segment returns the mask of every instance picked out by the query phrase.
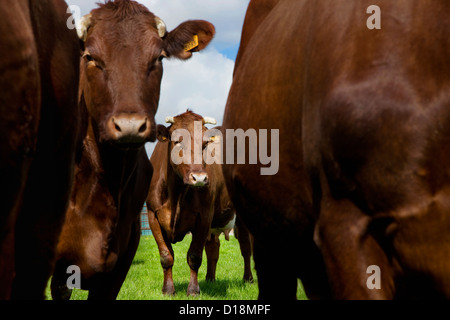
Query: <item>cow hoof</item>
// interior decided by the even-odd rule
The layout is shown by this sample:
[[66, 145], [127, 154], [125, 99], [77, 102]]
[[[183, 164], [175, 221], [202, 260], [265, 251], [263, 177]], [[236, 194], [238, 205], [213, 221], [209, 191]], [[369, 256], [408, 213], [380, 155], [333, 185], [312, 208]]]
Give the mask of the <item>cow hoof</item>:
[[254, 280], [252, 276], [248, 277], [244, 276], [243, 281], [246, 283], [254, 283]]
[[165, 295], [169, 296], [173, 296], [177, 293], [176, 292], [173, 286], [171, 287], [163, 287], [162, 292]]
[[57, 286], [52, 287], [52, 292], [51, 292], [53, 301], [54, 300], [61, 301], [66, 301], [70, 300], [72, 292], [72, 290], [67, 288], [67, 286], [65, 285], [61, 285], [56, 287]]
[[188, 286], [187, 292], [187, 296], [196, 296], [200, 294], [200, 290], [199, 286]]
[[211, 282], [215, 282], [216, 281], [214, 276], [213, 278], [212, 276], [206, 275], [206, 281]]

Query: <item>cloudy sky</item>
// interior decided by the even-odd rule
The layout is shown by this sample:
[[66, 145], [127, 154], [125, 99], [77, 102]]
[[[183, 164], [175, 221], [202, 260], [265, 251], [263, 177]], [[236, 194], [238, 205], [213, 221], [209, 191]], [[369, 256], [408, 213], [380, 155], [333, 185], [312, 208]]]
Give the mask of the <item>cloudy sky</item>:
[[[165, 21], [168, 31], [174, 30], [183, 20], [202, 19], [213, 23], [216, 29], [216, 35], [207, 49], [194, 55], [190, 60], [184, 61], [165, 59], [160, 102], [156, 118], [157, 123], [164, 123], [165, 116], [172, 116], [182, 113], [188, 108], [199, 114], [216, 118], [220, 125], [222, 122], [224, 109], [232, 78], [232, 73], [235, 59], [239, 45], [242, 27], [249, 0], [136, 0], [146, 6], [151, 11]], [[70, 5], [75, 5], [79, 7], [82, 15], [89, 13], [95, 7], [98, 0], [65, 0]], [[154, 145], [148, 144], [146, 149], [150, 156]]]

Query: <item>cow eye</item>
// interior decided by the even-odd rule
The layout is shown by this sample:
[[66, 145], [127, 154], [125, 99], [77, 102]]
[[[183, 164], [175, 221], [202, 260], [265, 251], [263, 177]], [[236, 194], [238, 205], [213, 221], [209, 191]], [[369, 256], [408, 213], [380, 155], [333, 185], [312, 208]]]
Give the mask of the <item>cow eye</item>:
[[165, 58], [162, 54], [160, 57], [159, 55], [158, 61], [160, 61], [160, 62]]
[[96, 62], [94, 58], [89, 53], [85, 53], [83, 56], [83, 58], [85, 58], [88, 63], [91, 62], [95, 63], [96, 65]]
[[88, 62], [88, 66], [90, 64], [96, 65], [95, 66], [98, 68], [102, 70], [104, 69], [99, 65], [99, 64], [89, 53], [85, 53], [83, 56], [86, 60]]

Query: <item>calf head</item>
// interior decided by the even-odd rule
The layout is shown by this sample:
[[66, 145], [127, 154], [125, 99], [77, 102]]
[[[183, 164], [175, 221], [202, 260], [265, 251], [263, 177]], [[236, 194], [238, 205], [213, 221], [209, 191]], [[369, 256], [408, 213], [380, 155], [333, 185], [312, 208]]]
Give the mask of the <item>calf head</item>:
[[170, 167], [177, 176], [182, 179], [185, 185], [197, 187], [203, 187], [209, 184], [209, 178], [206, 169], [206, 164], [203, 157], [203, 152], [206, 148], [208, 144], [214, 141], [214, 137], [211, 137], [206, 133], [207, 129], [204, 124], [216, 124], [215, 120], [207, 117], [203, 117], [188, 110], [188, 111], [175, 117], [167, 117], [166, 122], [172, 124], [168, 127], [158, 124], [158, 140], [163, 141], [169, 141], [168, 149], [169, 157], [169, 163]]
[[156, 141], [156, 130], [154, 116], [157, 110], [160, 94], [160, 87], [163, 71], [162, 59], [174, 57], [185, 60], [192, 56], [192, 52], [199, 51], [206, 47], [213, 37], [215, 32], [213, 25], [206, 21], [198, 20], [184, 22], [171, 32], [167, 32], [164, 22], [142, 5], [130, 0], [114, 0], [101, 5], [81, 20], [77, 29], [79, 36], [83, 43], [83, 51], [80, 65], [81, 71], [80, 89], [97, 139], [102, 143], [107, 142], [122, 148], [141, 147], [147, 141]]

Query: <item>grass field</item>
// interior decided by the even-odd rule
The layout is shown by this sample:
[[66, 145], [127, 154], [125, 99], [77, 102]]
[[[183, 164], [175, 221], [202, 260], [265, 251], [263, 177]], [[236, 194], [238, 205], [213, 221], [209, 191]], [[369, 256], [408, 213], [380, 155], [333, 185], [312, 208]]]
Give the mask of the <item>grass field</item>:
[[[175, 256], [175, 263], [173, 269], [173, 274], [175, 289], [177, 293], [175, 296], [164, 296], [161, 291], [163, 280], [163, 274], [156, 242], [152, 236], [142, 236], [139, 247], [130, 270], [118, 296], [118, 300], [256, 300], [258, 295], [258, 289], [256, 271], [252, 270], [255, 282], [251, 284], [242, 282], [244, 266], [237, 239], [230, 235], [230, 241], [225, 241], [223, 234], [220, 238], [221, 242], [220, 253], [216, 274], [216, 282], [205, 282], [206, 270], [206, 256], [204, 252], [202, 265], [199, 271], [199, 282], [201, 293], [195, 297], [187, 297], [186, 292], [189, 280], [190, 270], [185, 259], [192, 237], [188, 235], [182, 242], [173, 245]], [[87, 298], [88, 292], [74, 289], [71, 300], [83, 300]], [[298, 299], [307, 299], [300, 284], [297, 293]], [[51, 299], [49, 287], [47, 288], [47, 298]]]

